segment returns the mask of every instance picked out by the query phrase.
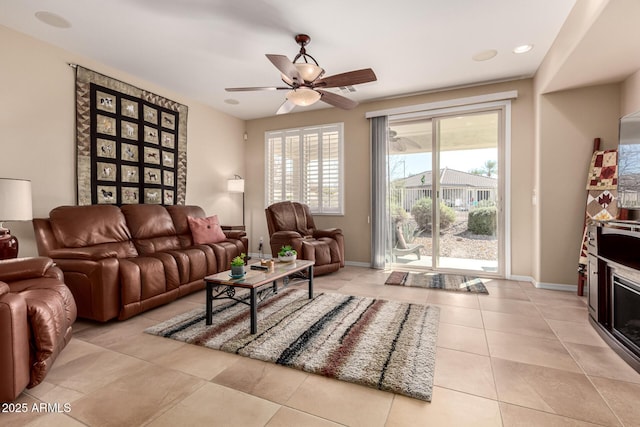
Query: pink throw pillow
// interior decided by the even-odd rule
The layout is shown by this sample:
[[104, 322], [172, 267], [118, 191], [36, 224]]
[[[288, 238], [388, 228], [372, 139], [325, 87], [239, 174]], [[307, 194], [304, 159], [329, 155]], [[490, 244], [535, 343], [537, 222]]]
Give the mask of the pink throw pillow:
[[226, 237], [219, 224], [218, 216], [216, 215], [210, 217], [204, 218], [187, 217], [188, 222], [192, 235], [195, 244], [217, 243], [225, 240]]

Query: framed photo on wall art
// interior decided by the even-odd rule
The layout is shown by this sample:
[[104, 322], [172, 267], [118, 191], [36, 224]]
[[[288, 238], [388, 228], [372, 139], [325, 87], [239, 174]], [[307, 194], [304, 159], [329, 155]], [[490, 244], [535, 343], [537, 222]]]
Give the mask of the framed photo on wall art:
[[76, 99], [77, 201], [79, 205], [102, 204], [184, 204], [186, 189], [186, 140], [187, 106], [178, 103], [76, 65]]

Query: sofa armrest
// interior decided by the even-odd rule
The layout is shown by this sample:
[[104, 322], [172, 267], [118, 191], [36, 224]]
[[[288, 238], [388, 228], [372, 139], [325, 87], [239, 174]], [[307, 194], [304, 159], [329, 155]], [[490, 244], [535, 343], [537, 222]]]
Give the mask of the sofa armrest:
[[282, 246], [288, 245], [292, 247], [297, 253], [301, 254], [302, 247], [302, 243], [304, 239], [302, 235], [298, 232], [285, 230], [286, 231], [280, 231], [273, 233], [270, 237], [270, 244], [272, 251], [272, 256], [276, 257]]
[[276, 241], [283, 242], [288, 240], [292, 240], [301, 239], [303, 238], [301, 234], [295, 231], [290, 231], [286, 230], [288, 231], [280, 231], [273, 233], [270, 237], [271, 242]]
[[49, 256], [56, 259], [69, 259], [92, 260], [99, 260], [107, 258], [117, 258], [118, 255], [116, 251], [109, 249], [90, 247], [86, 247], [84, 248], [66, 248], [54, 249], [49, 251]]
[[313, 238], [330, 238], [336, 241], [338, 246], [340, 262], [340, 266], [344, 267], [345, 263], [344, 244], [344, 236], [341, 229], [337, 228], [330, 228], [332, 229], [318, 230], [313, 230]]
[[54, 266], [53, 260], [47, 257], [35, 257], [31, 258], [21, 258], [5, 260], [0, 262], [0, 280], [6, 282], [11, 282], [21, 280], [41, 277], [45, 276], [48, 269]]
[[335, 239], [338, 235], [342, 235], [343, 234], [341, 229], [337, 228], [330, 228], [332, 229], [317, 230], [319, 229], [313, 230], [313, 237], [315, 238], [319, 238], [326, 237], [333, 238]]
[[10, 290], [8, 284], [7, 284], [4, 282], [0, 281], [0, 297], [1, 297], [5, 294], [9, 293]]
[[223, 230], [224, 233], [227, 238], [233, 239], [242, 240], [243, 237], [246, 237], [246, 231], [240, 230]]
[[17, 398], [29, 383], [30, 377], [29, 350], [29, 332], [26, 302], [22, 295], [7, 292], [8, 284], [0, 282], [0, 379], [0, 402], [10, 402]]
[[79, 317], [95, 320], [103, 322], [117, 317], [120, 309], [119, 301], [121, 288], [120, 284], [119, 265], [121, 259], [115, 258], [106, 258], [99, 260], [91, 260], [62, 258], [56, 260], [56, 265], [64, 274], [64, 283], [71, 291], [75, 299]]

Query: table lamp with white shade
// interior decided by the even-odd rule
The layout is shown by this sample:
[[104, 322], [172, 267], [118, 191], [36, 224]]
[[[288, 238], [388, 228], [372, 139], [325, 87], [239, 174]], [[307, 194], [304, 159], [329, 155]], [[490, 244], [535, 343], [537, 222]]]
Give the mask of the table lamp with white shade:
[[18, 254], [18, 241], [16, 237], [11, 235], [9, 229], [4, 228], [3, 221], [30, 221], [33, 217], [32, 208], [31, 185], [31, 181], [19, 179], [4, 178], [0, 178], [0, 260], [5, 259], [16, 258]]

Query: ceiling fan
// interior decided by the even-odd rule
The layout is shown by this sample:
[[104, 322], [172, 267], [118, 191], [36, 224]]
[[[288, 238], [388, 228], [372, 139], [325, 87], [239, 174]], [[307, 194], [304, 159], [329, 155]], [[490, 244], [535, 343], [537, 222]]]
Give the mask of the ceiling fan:
[[403, 137], [398, 137], [398, 132], [390, 128], [388, 134], [391, 150], [399, 152], [405, 152], [409, 148], [416, 149], [420, 149], [421, 147], [419, 143], [409, 138]]
[[307, 106], [313, 104], [319, 100], [336, 107], [349, 110], [356, 107], [358, 102], [324, 89], [338, 87], [344, 87], [378, 80], [371, 68], [357, 70], [326, 77], [323, 77], [324, 71], [313, 57], [307, 53], [305, 47], [311, 40], [307, 34], [297, 34], [294, 39], [300, 46], [300, 51], [291, 62], [285, 55], [267, 54], [265, 55], [281, 73], [281, 79], [287, 86], [273, 87], [252, 87], [226, 88], [225, 90], [230, 92], [239, 91], [288, 90], [285, 102], [281, 105], [276, 114], [282, 114], [289, 113], [296, 106]]

